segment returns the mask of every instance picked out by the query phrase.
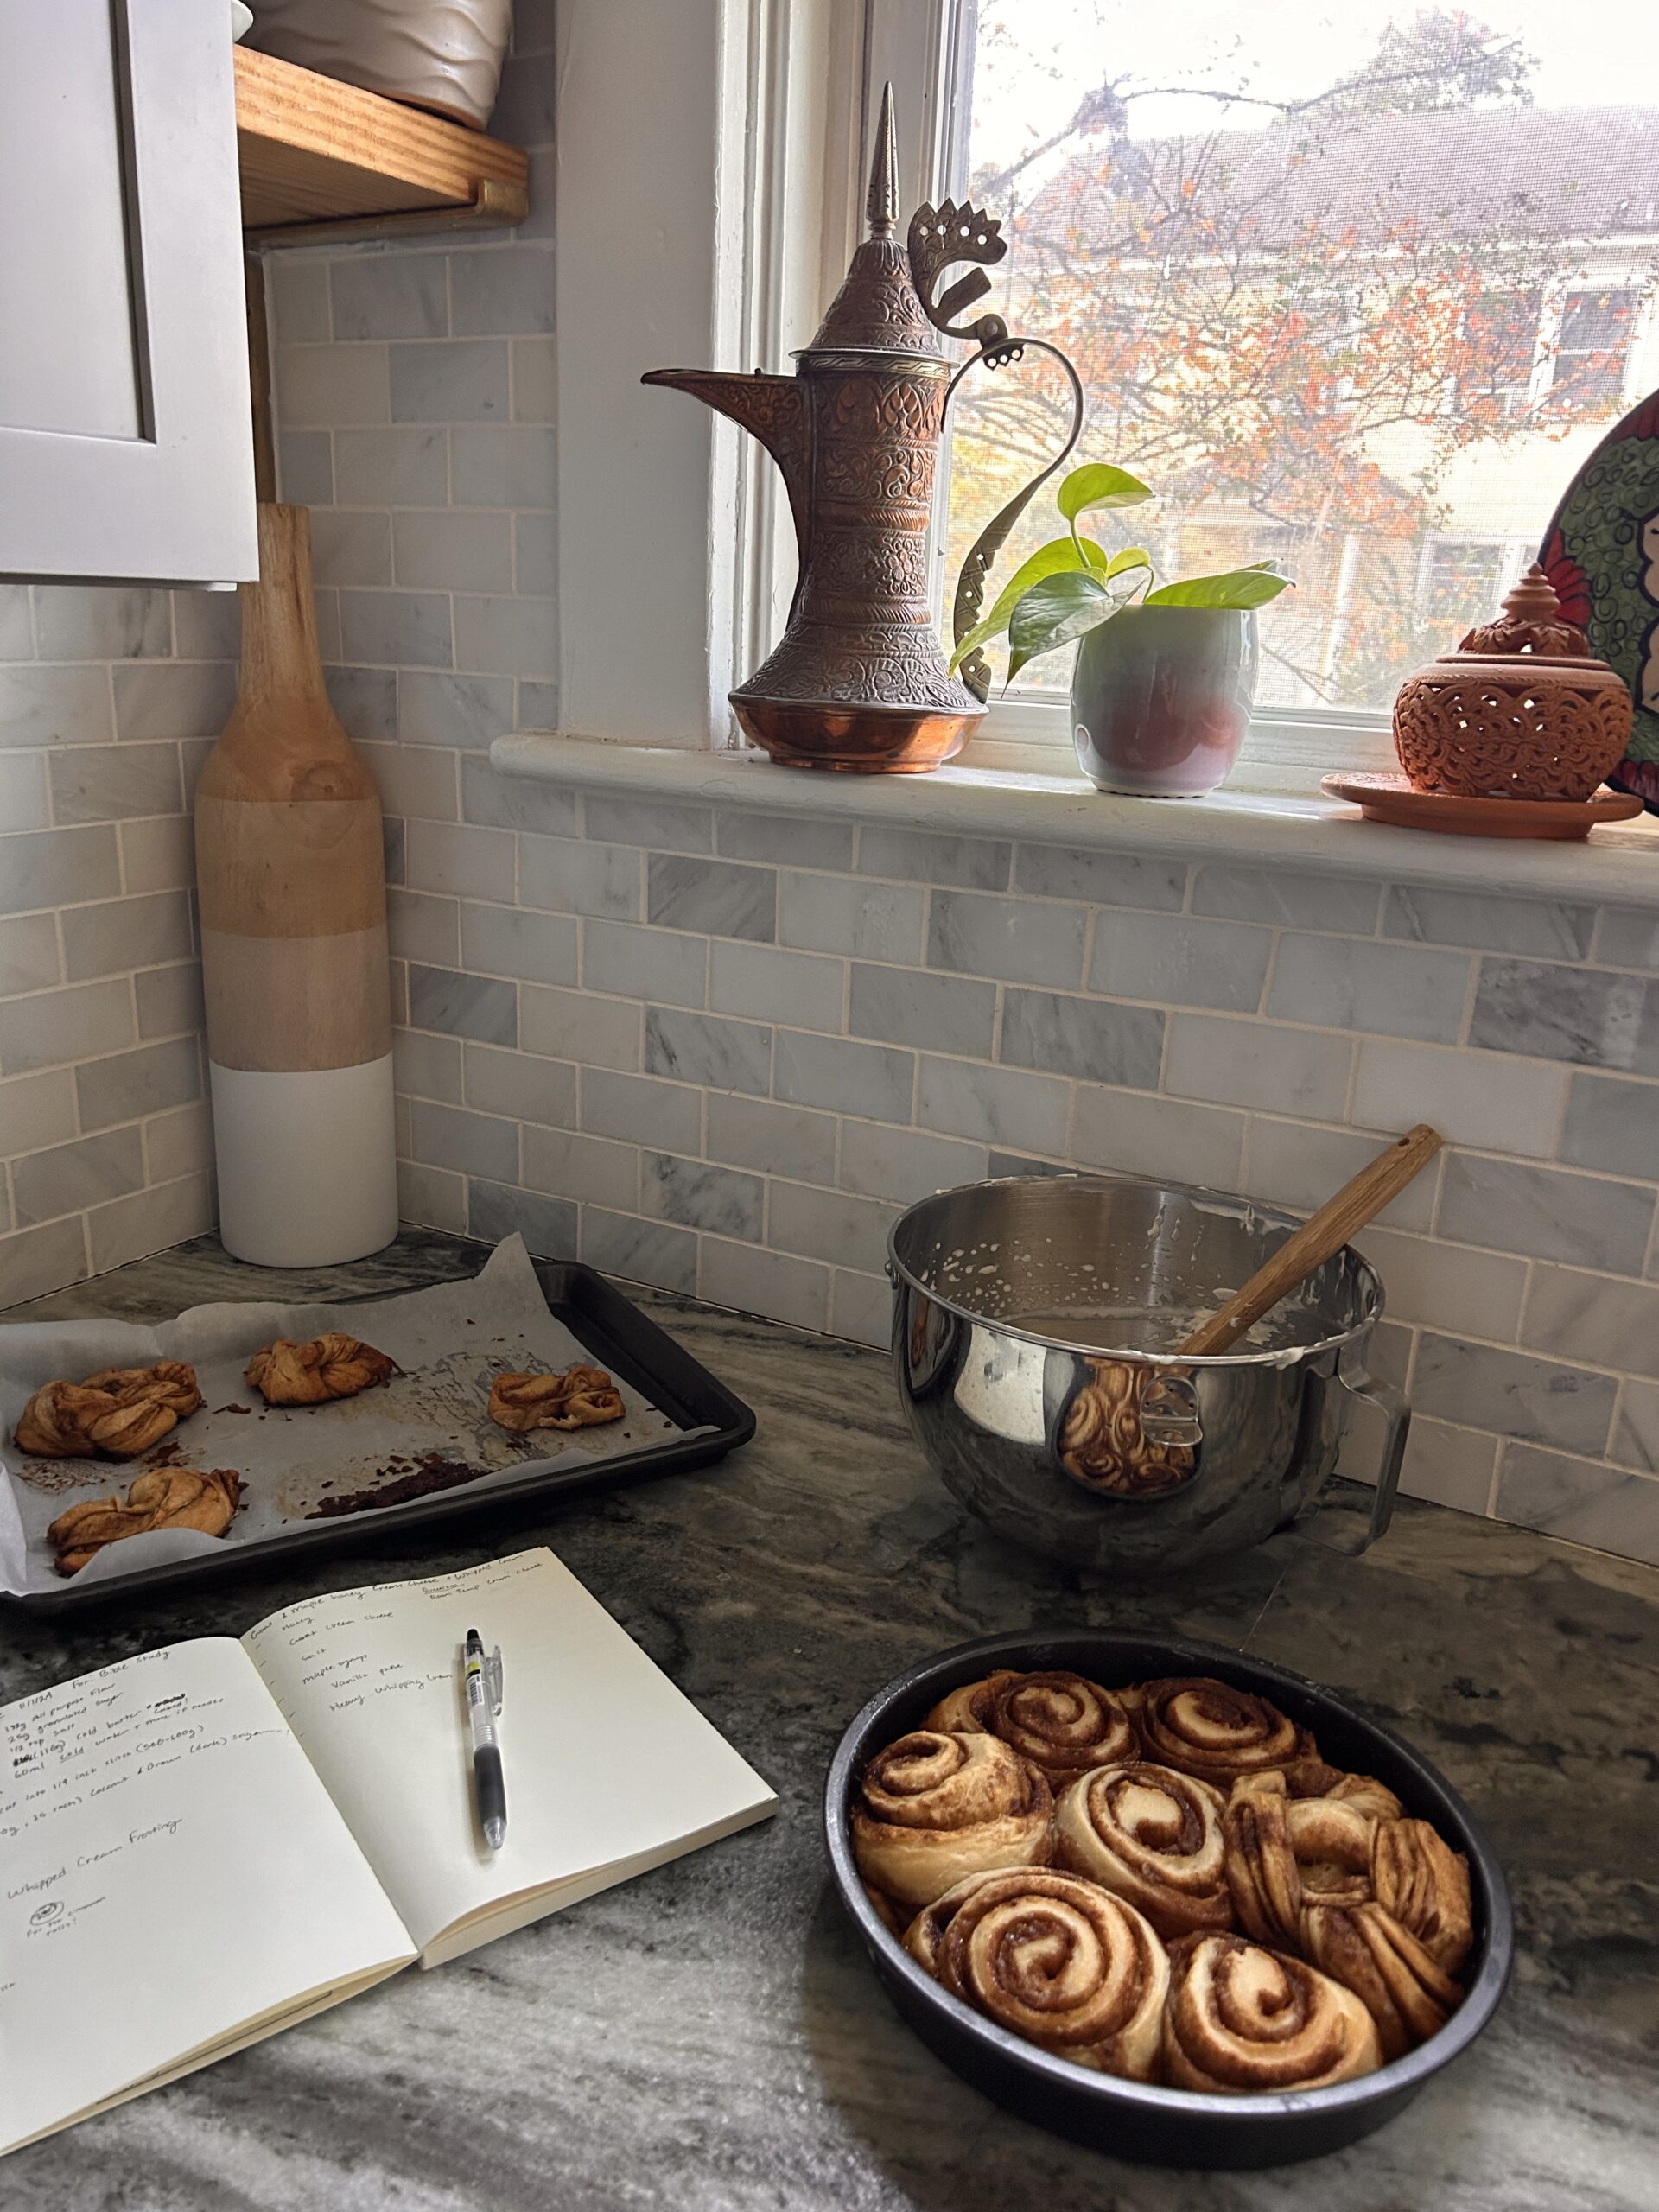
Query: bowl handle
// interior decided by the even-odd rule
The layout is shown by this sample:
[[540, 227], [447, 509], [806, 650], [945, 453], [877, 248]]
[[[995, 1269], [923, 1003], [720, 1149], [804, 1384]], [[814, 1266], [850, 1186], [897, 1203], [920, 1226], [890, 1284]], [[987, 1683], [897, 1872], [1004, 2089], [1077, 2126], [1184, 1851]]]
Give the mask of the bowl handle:
[[1316, 1533], [1313, 1514], [1298, 1520], [1300, 1531], [1325, 1547], [1352, 1556], [1363, 1552], [1383, 1535], [1389, 1525], [1410, 1423], [1410, 1407], [1403, 1393], [1393, 1384], [1374, 1378], [1361, 1369], [1348, 1374], [1339, 1364], [1334, 1381], [1361, 1407], [1380, 1417], [1383, 1425], [1371, 1510], [1367, 1526], [1357, 1536], [1351, 1532], [1339, 1537]]

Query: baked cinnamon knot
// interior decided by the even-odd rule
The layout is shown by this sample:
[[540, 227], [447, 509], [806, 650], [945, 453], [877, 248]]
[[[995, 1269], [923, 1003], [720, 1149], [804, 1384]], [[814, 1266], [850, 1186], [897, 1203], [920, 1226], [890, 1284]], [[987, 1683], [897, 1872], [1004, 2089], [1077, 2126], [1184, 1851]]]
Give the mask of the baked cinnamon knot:
[[1172, 2085], [1198, 2091], [1236, 2094], [1319, 2088], [1374, 2071], [1382, 2060], [1377, 2031], [1365, 2005], [1351, 1991], [1301, 1961], [1230, 1933], [1183, 1938], [1170, 1952], [1171, 1985], [1162, 2025], [1165, 2076]]
[[1287, 1813], [1289, 1834], [1306, 1902], [1357, 1903], [1368, 1901], [1372, 1893], [1371, 1859], [1373, 1840], [1378, 1823], [1351, 1802], [1333, 1797], [1289, 1801]]
[[1395, 2059], [1439, 2031], [1462, 1999], [1459, 1985], [1444, 1973], [1427, 1948], [1382, 1906], [1376, 1903], [1354, 1905], [1310, 1904], [1303, 1915], [1301, 1947], [1311, 1961], [1359, 1997], [1375, 2023], [1383, 2057]]
[[1154, 1929], [1132, 1906], [1088, 1881], [1056, 1872], [1001, 1868], [967, 1878], [920, 1913], [905, 1938], [911, 1953], [951, 1993], [999, 2025], [1081, 2065], [1145, 2082], [1155, 2074], [1169, 1971], [1167, 1956]]
[[499, 1426], [518, 1434], [544, 1427], [565, 1430], [607, 1423], [622, 1418], [625, 1406], [608, 1371], [578, 1363], [559, 1373], [519, 1372], [498, 1375], [492, 1384], [488, 1405], [489, 1417]]
[[907, 1734], [874, 1756], [866, 1770], [849, 1821], [855, 1855], [865, 1881], [913, 1910], [931, 1903], [969, 1874], [991, 1868], [1046, 1864], [1051, 1853], [1052, 1794], [1045, 1777], [995, 1736], [921, 1730]]
[[65, 1576], [74, 1574], [108, 1543], [157, 1529], [187, 1527], [216, 1537], [226, 1532], [240, 1501], [240, 1474], [230, 1470], [196, 1471], [178, 1466], [149, 1470], [134, 1479], [124, 1499], [114, 1496], [72, 1506], [50, 1524], [47, 1534], [54, 1547], [55, 1569]]
[[1208, 1677], [1158, 1679], [1141, 1684], [1132, 1707], [1147, 1757], [1154, 1763], [1196, 1775], [1225, 1789], [1241, 1775], [1284, 1767], [1287, 1761], [1318, 1756], [1312, 1737], [1263, 1697]]
[[101, 1370], [79, 1385], [60, 1381], [48, 1383], [32, 1395], [16, 1425], [14, 1439], [21, 1450], [40, 1456], [136, 1457], [153, 1446], [201, 1404], [194, 1369], [183, 1363], [161, 1362], [148, 1367]]
[[1317, 1903], [1364, 1903], [1371, 1897], [1370, 1864], [1375, 1823], [1349, 1803], [1325, 1796], [1296, 1800], [1287, 1796], [1282, 1771], [1245, 1777], [1235, 1784], [1222, 1820], [1226, 1840], [1226, 1876], [1239, 1926], [1258, 1943], [1299, 1950], [1303, 1906]]
[[1092, 1770], [1071, 1783], [1056, 1803], [1056, 1863], [1100, 1884], [1136, 1908], [1166, 1942], [1196, 1930], [1222, 1930], [1231, 1925], [1232, 1906], [1226, 1878], [1221, 1794], [1202, 1780], [1160, 1766], [1138, 1763]]
[[927, 1727], [977, 1729], [996, 1736], [1042, 1771], [1057, 1791], [1094, 1766], [1122, 1764], [1138, 1756], [1138, 1741], [1129, 1716], [1121, 1700], [1078, 1674], [1061, 1669], [1023, 1674], [1001, 1671], [944, 1700], [927, 1717]]
[[390, 1357], [345, 1332], [328, 1332], [305, 1343], [280, 1338], [251, 1356], [245, 1377], [272, 1405], [310, 1405], [345, 1398], [386, 1382], [397, 1367]]
[[1299, 1944], [1302, 1897], [1301, 1881], [1289, 1833], [1288, 1801], [1282, 1774], [1274, 1772], [1236, 1783], [1224, 1812], [1225, 1879], [1239, 1925], [1256, 1943], [1294, 1948]]
[[1324, 1798], [1347, 1804], [1370, 1820], [1395, 1820], [1403, 1816], [1404, 1808], [1393, 1792], [1374, 1777], [1345, 1772], [1316, 1758], [1291, 1761], [1282, 1769], [1288, 1795], [1294, 1799]]
[[20, 1451], [44, 1457], [96, 1456], [99, 1451], [93, 1424], [115, 1412], [115, 1402], [110, 1394], [60, 1380], [47, 1383], [32, 1395], [16, 1424], [13, 1437]]
[[1460, 1969], [1473, 1943], [1473, 1929], [1470, 1878], [1466, 1858], [1452, 1849], [1429, 1823], [1412, 1818], [1378, 1823], [1373, 1840], [1370, 1874], [1376, 1901], [1421, 1943], [1438, 1966], [1449, 1974]]

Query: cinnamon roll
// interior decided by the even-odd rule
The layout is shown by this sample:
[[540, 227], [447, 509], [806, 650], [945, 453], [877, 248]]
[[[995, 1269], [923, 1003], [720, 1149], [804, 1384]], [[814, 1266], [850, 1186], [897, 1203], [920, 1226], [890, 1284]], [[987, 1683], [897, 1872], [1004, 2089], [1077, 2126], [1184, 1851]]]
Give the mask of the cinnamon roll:
[[1126, 1707], [1118, 1698], [1085, 1677], [1067, 1669], [991, 1676], [969, 1709], [977, 1716], [973, 1723], [996, 1736], [1042, 1771], [1057, 1791], [1096, 1766], [1122, 1764], [1138, 1756], [1138, 1738]]
[[1152, 2079], [1157, 2068], [1162, 2015], [1169, 1984], [1168, 1959], [1155, 1931], [1135, 1909], [1089, 1881], [1057, 1872], [1000, 1868], [961, 1880], [918, 1916], [906, 1936], [906, 1948], [948, 1990], [999, 2025], [1081, 2065], [1141, 2081]]
[[902, 1738], [874, 1757], [865, 1772], [849, 1821], [855, 1855], [865, 1882], [913, 1910], [929, 1904], [968, 1875], [991, 1868], [1046, 1864], [1051, 1854], [1052, 1796], [1046, 1778], [999, 1739], [988, 1734], [918, 1730]]
[[1171, 1982], [1161, 2034], [1166, 2081], [1179, 2088], [1227, 2094], [1308, 2089], [1348, 2080], [1376, 2069], [1382, 2057], [1377, 2030], [1366, 2006], [1351, 1991], [1303, 1962], [1230, 1933], [1184, 1937], [1170, 1952]]
[[1100, 1884], [1136, 1908], [1166, 1942], [1196, 1930], [1222, 1930], [1231, 1925], [1232, 1908], [1226, 1877], [1221, 1794], [1200, 1779], [1153, 1764], [1136, 1763], [1090, 1770], [1071, 1783], [1057, 1802], [1055, 1821], [1057, 1863]]
[[[1197, 1465], [1196, 1453], [1189, 1445], [1156, 1443], [1143, 1433], [1141, 1414], [1142, 1397], [1157, 1373], [1136, 1363], [1111, 1358], [1085, 1361], [1091, 1380], [1079, 1386], [1066, 1409], [1057, 1443], [1061, 1465], [1077, 1480], [1094, 1490], [1129, 1496], [1154, 1496], [1186, 1483]], [[1173, 1375], [1189, 1376], [1191, 1370], [1170, 1370]]]
[[1133, 1709], [1147, 1759], [1198, 1777], [1224, 1789], [1242, 1775], [1283, 1767], [1290, 1761], [1318, 1757], [1313, 1738], [1265, 1698], [1209, 1677], [1160, 1679], [1141, 1684]]
[[316, 1404], [354, 1395], [369, 1388], [386, 1382], [397, 1367], [390, 1357], [349, 1334], [335, 1332], [303, 1342], [279, 1338], [254, 1354], [245, 1370], [246, 1382], [259, 1390], [269, 1405], [285, 1406]]
[[1357, 1995], [1374, 2021], [1383, 2057], [1395, 2059], [1438, 2031], [1462, 1999], [1459, 1986], [1441, 1970], [1427, 1949], [1380, 1904], [1344, 1905], [1313, 1903], [1302, 1916], [1301, 1948], [1322, 1971]]
[[1460, 1969], [1473, 1943], [1473, 1928], [1470, 1878], [1467, 1859], [1452, 1849], [1429, 1823], [1412, 1818], [1378, 1823], [1373, 1840], [1370, 1875], [1376, 1901], [1421, 1945], [1438, 1966], [1450, 1975]]
[[1016, 1669], [997, 1669], [988, 1675], [951, 1691], [925, 1716], [924, 1727], [946, 1732], [993, 1732], [990, 1718], [997, 1694], [1005, 1686], [1023, 1679]]

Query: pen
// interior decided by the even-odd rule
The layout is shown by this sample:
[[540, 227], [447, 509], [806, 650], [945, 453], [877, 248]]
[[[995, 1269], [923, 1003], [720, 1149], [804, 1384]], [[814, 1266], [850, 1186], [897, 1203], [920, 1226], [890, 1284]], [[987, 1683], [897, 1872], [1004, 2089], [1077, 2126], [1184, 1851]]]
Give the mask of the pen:
[[463, 1653], [464, 1683], [470, 1729], [479, 1823], [490, 1850], [498, 1852], [504, 1843], [506, 1826], [506, 1805], [503, 1767], [494, 1719], [501, 1712], [503, 1669], [499, 1646], [487, 1659], [477, 1630], [467, 1630]]

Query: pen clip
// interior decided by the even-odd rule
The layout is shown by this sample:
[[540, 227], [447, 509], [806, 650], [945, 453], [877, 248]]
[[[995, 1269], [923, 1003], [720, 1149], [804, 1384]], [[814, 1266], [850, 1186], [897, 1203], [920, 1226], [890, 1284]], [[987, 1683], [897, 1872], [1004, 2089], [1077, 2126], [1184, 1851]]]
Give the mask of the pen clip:
[[499, 1717], [502, 1711], [504, 1672], [501, 1651], [498, 1644], [493, 1652], [482, 1662], [486, 1692], [490, 1699], [493, 1713]]

